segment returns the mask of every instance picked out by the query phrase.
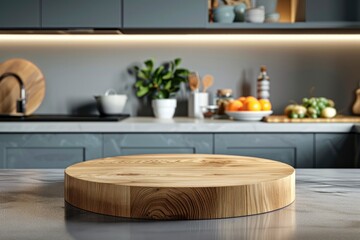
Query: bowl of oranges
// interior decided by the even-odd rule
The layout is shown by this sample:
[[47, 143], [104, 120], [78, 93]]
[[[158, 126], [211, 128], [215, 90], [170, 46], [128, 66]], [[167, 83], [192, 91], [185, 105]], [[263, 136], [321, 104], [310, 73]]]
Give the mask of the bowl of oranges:
[[263, 118], [272, 114], [272, 107], [271, 102], [267, 99], [258, 99], [252, 96], [246, 97], [241, 97], [228, 103], [226, 107], [226, 114], [235, 120], [244, 121], [259, 121]]

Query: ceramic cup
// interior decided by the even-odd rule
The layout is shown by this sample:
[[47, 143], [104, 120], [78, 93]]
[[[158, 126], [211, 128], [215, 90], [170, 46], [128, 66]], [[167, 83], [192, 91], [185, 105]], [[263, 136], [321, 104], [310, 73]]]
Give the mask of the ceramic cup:
[[263, 6], [259, 6], [261, 7], [251, 8], [246, 10], [245, 13], [245, 20], [246, 22], [255, 23], [263, 23], [265, 20], [265, 10]]
[[233, 21], [238, 22], [244, 22], [245, 20], [245, 12], [247, 8], [247, 5], [245, 3], [241, 3], [237, 5], [234, 8], [235, 16], [235, 20]]
[[234, 7], [232, 6], [223, 5], [218, 7], [213, 10], [214, 20], [215, 22], [222, 23], [231, 23], [234, 21], [235, 17]]

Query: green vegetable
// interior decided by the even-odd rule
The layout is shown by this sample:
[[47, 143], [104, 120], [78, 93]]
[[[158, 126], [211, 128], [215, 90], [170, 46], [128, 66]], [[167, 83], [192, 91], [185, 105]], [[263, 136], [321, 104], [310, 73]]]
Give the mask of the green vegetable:
[[299, 115], [293, 112], [290, 114], [290, 118], [295, 119], [299, 118]]
[[[302, 101], [302, 105], [290, 105], [285, 108], [285, 115], [289, 117], [290, 118], [304, 118], [306, 117], [315, 119], [321, 117], [329, 117], [333, 115], [336, 116], [335, 104], [333, 100], [325, 98], [326, 97], [321, 97], [317, 98], [314, 97], [310, 98], [303, 98]], [[333, 110], [329, 110], [330, 107]], [[334, 114], [334, 109], [335, 111], [335, 115]]]

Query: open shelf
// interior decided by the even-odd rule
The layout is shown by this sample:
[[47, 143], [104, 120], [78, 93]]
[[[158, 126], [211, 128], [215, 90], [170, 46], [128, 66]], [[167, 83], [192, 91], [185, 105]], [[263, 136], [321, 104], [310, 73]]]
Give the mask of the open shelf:
[[[246, 30], [265, 31], [277, 30], [281, 31], [292, 30], [296, 31], [301, 30], [305, 30], [313, 31], [320, 30], [331, 32], [345, 32], [347, 31], [352, 33], [360, 31], [360, 0], [348, 0], [344, 1], [336, 0], [278, 0], [278, 3], [276, 12], [280, 13], [280, 21], [277, 23], [250, 23], [244, 22], [222, 23], [213, 22], [210, 18], [205, 28], [211, 31], [227, 31], [231, 30], [235, 31]], [[249, 2], [245, 0], [238, 0], [240, 1]], [[212, 7], [210, 3], [209, 8]], [[216, 0], [220, 2], [221, 0]]]
[[352, 30], [360, 28], [360, 22], [344, 21], [337, 22], [307, 22], [285, 23], [233, 23], [229, 24], [221, 23], [210, 23], [207, 25], [207, 29], [214, 29], [218, 30], [223, 29], [231, 29], [235, 30], [248, 29], [270, 29], [268, 30], [275, 29], [281, 30], [292, 29], [305, 29], [303, 30], [312, 29], [337, 29]]
[[[278, 0], [277, 8], [276, 12], [280, 13], [280, 23], [286, 23], [303, 22], [305, 21], [306, 7], [306, 0]], [[222, 0], [209, 0], [209, 14], [211, 10], [214, 6], [217, 6], [217, 3], [222, 2]], [[249, 7], [250, 1], [251, 0], [237, 0], [239, 1], [234, 0], [234, 2], [243, 2], [247, 4]], [[245, 24], [247, 23], [235, 22], [232, 24]], [[209, 15], [209, 22], [211, 22], [212, 24], [211, 14], [210, 14]]]

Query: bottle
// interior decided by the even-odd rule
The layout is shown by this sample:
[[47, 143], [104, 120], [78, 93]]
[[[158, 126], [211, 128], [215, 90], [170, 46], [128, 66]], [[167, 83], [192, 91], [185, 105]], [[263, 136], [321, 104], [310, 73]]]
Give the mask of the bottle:
[[356, 91], [356, 100], [354, 104], [353, 103], [352, 111], [354, 115], [360, 115], [360, 89], [359, 87]]
[[257, 95], [258, 99], [269, 99], [270, 97], [270, 78], [267, 74], [267, 70], [266, 66], [261, 66], [260, 73], [257, 84]]

